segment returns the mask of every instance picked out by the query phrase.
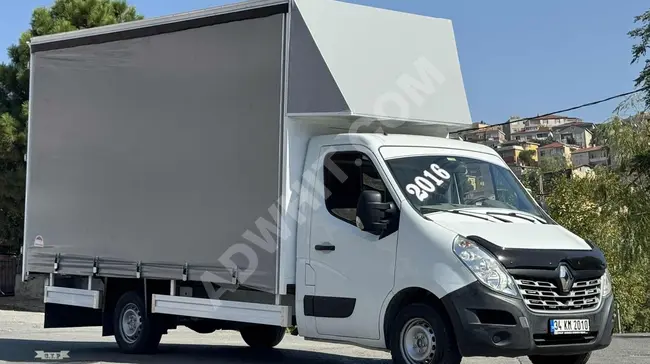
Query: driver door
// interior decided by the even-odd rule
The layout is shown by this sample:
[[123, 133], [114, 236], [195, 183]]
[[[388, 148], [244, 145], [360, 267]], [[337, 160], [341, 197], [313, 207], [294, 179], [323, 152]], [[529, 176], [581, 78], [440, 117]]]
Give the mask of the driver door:
[[369, 188], [381, 192], [385, 202], [394, 200], [385, 183], [385, 177], [372, 153], [364, 148], [356, 146], [322, 148], [320, 159], [321, 163], [315, 185], [314, 200], [311, 219], [309, 264], [315, 273], [315, 296], [305, 296], [305, 315], [315, 317], [318, 336], [330, 337], [334, 336], [373, 339], [380, 339], [379, 322], [382, 305], [393, 287], [398, 231], [393, 231], [382, 237], [363, 231], [356, 226], [356, 207], [361, 192]]

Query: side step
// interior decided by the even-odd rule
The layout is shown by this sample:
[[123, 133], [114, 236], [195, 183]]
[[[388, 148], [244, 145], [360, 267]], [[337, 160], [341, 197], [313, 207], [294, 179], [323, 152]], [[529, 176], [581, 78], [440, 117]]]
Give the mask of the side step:
[[292, 319], [291, 314], [291, 308], [287, 306], [231, 301], [217, 300], [191, 297], [154, 294], [152, 296], [152, 312], [162, 314], [211, 319], [268, 325], [284, 327], [290, 327]]
[[101, 309], [101, 292], [97, 290], [79, 289], [54, 286], [45, 286], [44, 297], [44, 303], [50, 303], [89, 308], [96, 309]]

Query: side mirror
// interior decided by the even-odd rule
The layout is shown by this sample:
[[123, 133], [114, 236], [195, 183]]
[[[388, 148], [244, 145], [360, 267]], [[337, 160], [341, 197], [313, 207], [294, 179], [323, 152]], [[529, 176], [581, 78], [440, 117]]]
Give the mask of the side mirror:
[[385, 230], [390, 222], [392, 216], [396, 209], [394, 204], [382, 202], [382, 197], [379, 191], [366, 190], [362, 192], [357, 204], [356, 223], [357, 227], [362, 230], [377, 235], [381, 235]]

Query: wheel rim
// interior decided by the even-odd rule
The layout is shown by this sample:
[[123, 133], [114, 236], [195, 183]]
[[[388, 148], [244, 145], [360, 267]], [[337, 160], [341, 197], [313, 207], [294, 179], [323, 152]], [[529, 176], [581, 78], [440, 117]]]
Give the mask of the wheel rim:
[[120, 326], [122, 336], [127, 343], [131, 344], [135, 343], [138, 339], [142, 330], [142, 317], [139, 309], [134, 303], [128, 303], [122, 311], [121, 328]]
[[401, 349], [404, 359], [411, 364], [433, 363], [436, 351], [436, 340], [435, 333], [431, 325], [425, 320], [420, 318], [416, 318], [409, 321], [403, 328], [401, 332]]

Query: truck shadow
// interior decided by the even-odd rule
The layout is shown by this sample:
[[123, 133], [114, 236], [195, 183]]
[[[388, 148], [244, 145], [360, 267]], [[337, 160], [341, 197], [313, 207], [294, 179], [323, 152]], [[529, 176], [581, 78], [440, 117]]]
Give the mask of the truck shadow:
[[[389, 364], [389, 360], [363, 358], [332, 354], [286, 349], [276, 349], [269, 351], [256, 351], [247, 347], [224, 346], [161, 344], [158, 354], [154, 355], [127, 355], [120, 353], [115, 343], [96, 342], [87, 342], [77, 343], [69, 341], [50, 341], [15, 339], [0, 339], [0, 361], [12, 363], [56, 362], [93, 363], [101, 362], [146, 364], [151, 363], [193, 363], [216, 362], [223, 364], [293, 363], [340, 364], [354, 363], [359, 364]], [[68, 358], [63, 359], [37, 358], [37, 352], [54, 353], [60, 353], [67, 350]]]

